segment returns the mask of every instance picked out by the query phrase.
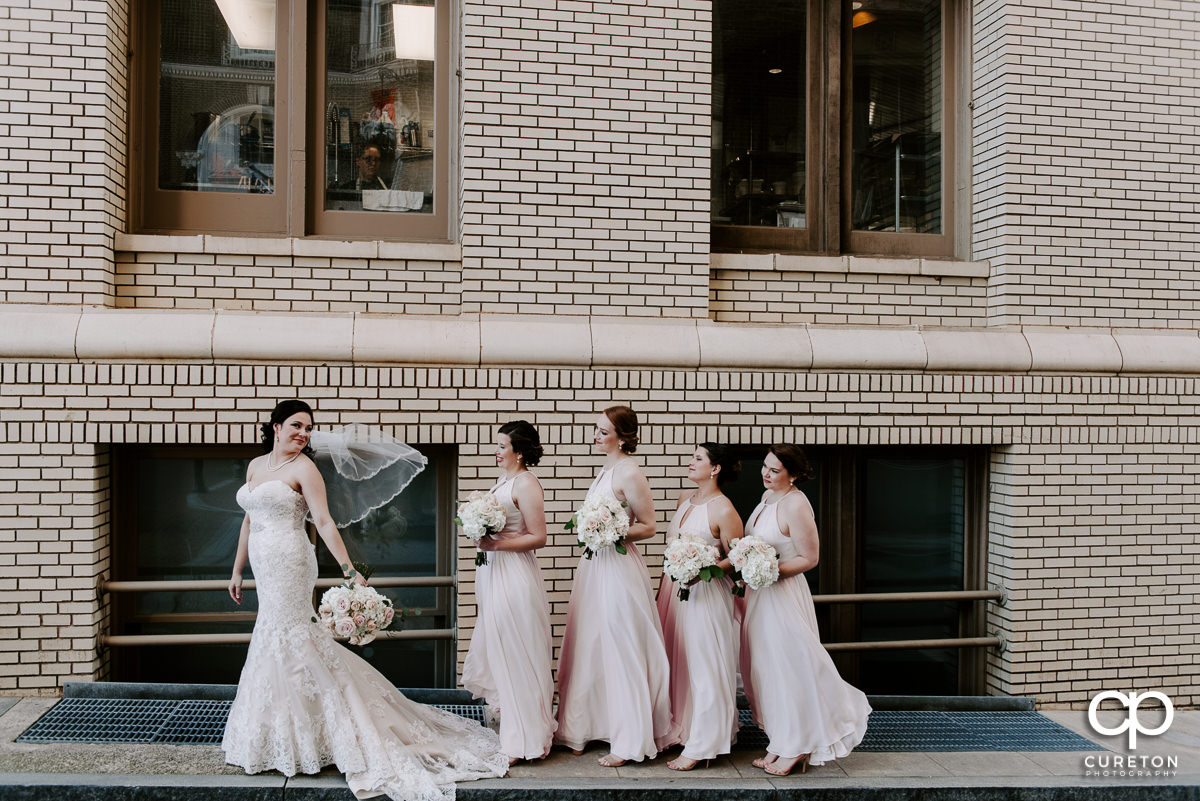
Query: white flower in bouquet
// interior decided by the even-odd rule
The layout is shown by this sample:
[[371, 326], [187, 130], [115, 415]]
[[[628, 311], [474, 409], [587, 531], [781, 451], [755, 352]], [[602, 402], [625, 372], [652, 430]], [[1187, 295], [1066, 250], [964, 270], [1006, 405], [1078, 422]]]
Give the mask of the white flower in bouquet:
[[[460, 504], [456, 512], [455, 522], [462, 527], [465, 536], [476, 545], [482, 538], [496, 533], [502, 530], [506, 522], [506, 514], [504, 508], [494, 494], [475, 491], [468, 496], [467, 500]], [[487, 565], [487, 555], [480, 550], [476, 556], [476, 565]]]
[[716, 564], [720, 557], [719, 550], [713, 546], [699, 543], [684, 537], [678, 537], [668, 544], [665, 552], [664, 571], [677, 583], [680, 600], [687, 601], [691, 590], [686, 585], [697, 579], [706, 581], [723, 576], [724, 572]]
[[750, 535], [732, 541], [729, 558], [733, 566], [738, 572], [740, 579], [753, 589], [758, 590], [775, 582], [779, 578], [778, 555], [774, 547], [757, 535]]
[[589, 560], [596, 553], [605, 548], [612, 547], [620, 554], [626, 554], [627, 550], [623, 542], [629, 531], [629, 518], [624, 508], [625, 504], [610, 496], [594, 496], [585, 500], [581, 507], [564, 527], [576, 533], [579, 543], [585, 550], [585, 555]]
[[394, 618], [395, 612], [389, 599], [368, 586], [351, 583], [330, 588], [323, 594], [318, 610], [320, 621], [331, 630], [335, 636], [346, 638], [353, 645], [366, 645], [375, 639], [379, 631], [388, 627]]

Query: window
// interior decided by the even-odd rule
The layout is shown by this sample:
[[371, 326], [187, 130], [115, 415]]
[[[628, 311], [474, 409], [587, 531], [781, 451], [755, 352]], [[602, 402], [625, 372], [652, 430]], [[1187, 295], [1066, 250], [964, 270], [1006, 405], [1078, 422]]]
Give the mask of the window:
[[752, 250], [952, 255], [954, 251], [953, 154], [955, 109], [960, 108], [955, 78], [954, 0], [853, 0], [770, 0], [749, 4], [731, 0], [715, 0], [713, 17], [712, 234], [713, 250]]
[[[132, 581], [228, 580], [243, 516], [234, 496], [244, 480], [247, 463], [262, 451], [248, 446], [123, 446], [115, 449], [114, 579]], [[395, 500], [341, 531], [352, 558], [372, 564], [376, 577], [447, 576], [453, 574], [455, 537], [452, 522], [455, 459], [452, 448], [423, 448], [431, 463]], [[235, 606], [224, 591], [166, 591], [114, 593], [111, 635], [249, 634], [254, 624], [256, 593], [247, 590], [241, 606]], [[201, 683], [236, 683], [246, 656], [245, 643], [189, 643], [113, 647], [114, 680]], [[380, 639], [365, 648], [355, 649], [399, 687], [454, 687], [456, 653], [453, 639]], [[405, 621], [403, 630], [454, 628], [455, 599], [453, 586], [426, 587], [380, 588], [398, 607], [419, 608], [422, 613]], [[318, 548], [319, 576], [334, 579], [340, 572], [322, 543]]]
[[151, 231], [206, 231], [441, 240], [448, 238], [449, 169], [448, 128], [449, 0], [328, 0], [309, 4], [254, 0], [147, 0], [133, 17], [138, 22], [134, 161], [142, 171], [132, 199], [138, 227]]
[[[816, 476], [800, 486], [813, 505], [820, 535], [821, 562], [806, 575], [813, 595], [973, 590], [985, 588], [985, 518], [987, 450], [959, 447], [872, 447], [816, 446], [804, 449]], [[921, 600], [860, 603], [821, 603], [816, 608], [823, 643], [936, 639], [985, 636], [984, 603]], [[927, 648], [834, 652], [841, 675], [866, 693], [944, 695], [983, 693], [985, 652], [981, 649]], [[765, 447], [744, 448], [741, 477], [725, 490], [745, 520], [763, 495], [760, 474]]]

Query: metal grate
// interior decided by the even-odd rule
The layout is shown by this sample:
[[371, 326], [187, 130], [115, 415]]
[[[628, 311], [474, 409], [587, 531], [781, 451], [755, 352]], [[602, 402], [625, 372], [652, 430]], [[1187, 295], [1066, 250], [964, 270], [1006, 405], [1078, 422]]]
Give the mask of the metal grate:
[[[186, 700], [67, 698], [60, 701], [17, 738], [17, 742], [32, 743], [80, 742], [85, 743], [144, 743], [190, 745], [215, 745], [221, 742], [231, 702], [226, 700]], [[482, 724], [484, 719], [484, 707], [480, 705], [454, 704], [435, 704], [436, 707]]]
[[[60, 701], [16, 739], [22, 743], [86, 742], [91, 743], [146, 743], [192, 745], [219, 745], [231, 702], [224, 700], [188, 700], [67, 698]], [[1104, 750], [1100, 746], [1035, 712], [989, 712], [877, 711], [871, 715], [865, 738], [856, 750], [880, 752], [995, 751], [1063, 751]], [[767, 743], [766, 735], [752, 723], [749, 710], [740, 710], [739, 748], [763, 749]], [[476, 704], [434, 704], [438, 708], [482, 724], [486, 707]]]
[[[1036, 712], [998, 712], [876, 711], [871, 714], [865, 738], [854, 750], [870, 752], [901, 752], [1006, 751], [1030, 752], [1049, 751], [1097, 751], [1106, 749]], [[749, 710], [739, 710], [740, 729], [737, 745], [742, 748], [764, 749], [768, 743], [765, 733], [754, 725]]]

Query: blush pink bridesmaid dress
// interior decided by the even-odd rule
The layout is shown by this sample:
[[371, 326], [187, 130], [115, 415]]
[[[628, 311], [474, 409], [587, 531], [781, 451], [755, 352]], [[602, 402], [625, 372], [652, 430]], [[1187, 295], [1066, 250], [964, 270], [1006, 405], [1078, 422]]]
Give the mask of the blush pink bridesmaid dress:
[[[608, 741], [612, 756], [633, 762], [655, 757], [662, 748], [672, 745], [668, 662], [648, 571], [637, 547], [630, 542], [625, 555], [606, 547], [590, 559], [582, 558], [575, 574], [558, 669], [559, 697], [557, 742], [580, 751], [592, 740]], [[615, 497], [612, 487], [612, 468], [603, 469], [595, 479], [587, 496], [604, 495]]]
[[[795, 575], [778, 581], [760, 590], [748, 589], [742, 636], [749, 649], [750, 673], [743, 676], [756, 720], [769, 738], [767, 752], [785, 760], [811, 753], [809, 764], [818, 765], [847, 755], [864, 737], [871, 708], [864, 694], [843, 680], [819, 638], [814, 606], [805, 576]], [[775, 548], [781, 561], [798, 556], [792, 539], [782, 534], [777, 519], [778, 502], [758, 504], [744, 529], [747, 536], [756, 534]]]
[[[501, 747], [510, 759], [538, 759], [548, 754], [557, 725], [552, 714], [553, 695], [551, 630], [545, 585], [534, 551], [489, 551], [487, 565], [476, 569], [477, 620], [463, 668], [462, 684], [471, 694], [499, 707]], [[491, 490], [506, 511], [506, 525], [494, 538], [512, 538], [528, 534], [523, 516], [512, 498], [515, 481], [538, 481], [533, 474], [526, 471], [502, 480]]]
[[[723, 578], [692, 584], [687, 602], [678, 598], [678, 586], [664, 574], [658, 597], [658, 607], [671, 664], [671, 694], [674, 736], [685, 744], [681, 756], [693, 760], [706, 760], [729, 752], [737, 734], [736, 681], [738, 666], [739, 632], [735, 621], [731, 580]], [[709, 504], [693, 505], [685, 499], [677, 510], [668, 530], [668, 542], [677, 536], [720, 548], [720, 541], [712, 536], [708, 512]]]

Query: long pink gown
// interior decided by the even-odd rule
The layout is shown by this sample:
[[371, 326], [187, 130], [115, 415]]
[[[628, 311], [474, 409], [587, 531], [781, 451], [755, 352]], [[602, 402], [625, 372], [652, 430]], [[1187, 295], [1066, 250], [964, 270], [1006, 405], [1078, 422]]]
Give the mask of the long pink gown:
[[[757, 590], [749, 589], [743, 626], [744, 638], [750, 649], [750, 673], [744, 676], [756, 719], [770, 740], [766, 751], [785, 760], [811, 753], [810, 764], [817, 765], [848, 755], [865, 735], [870, 707], [865, 695], [842, 679], [827, 651], [821, 645], [812, 598], [804, 575], [794, 575]], [[798, 552], [791, 538], [782, 534], [777, 521], [778, 501], [759, 504], [751, 515], [744, 533], [761, 537], [776, 549], [781, 561], [796, 557]]]
[[[648, 572], [640, 552], [630, 543], [624, 556], [612, 548], [605, 548], [590, 559], [582, 558], [576, 571], [558, 669], [559, 694], [557, 742], [579, 751], [591, 740], [608, 741], [612, 755], [632, 762], [654, 757], [663, 748], [672, 745], [669, 682], [670, 670]], [[601, 470], [587, 494], [615, 496], [612, 487], [612, 469]]]
[[[688, 600], [680, 601], [677, 586], [665, 573], [658, 595], [658, 607], [671, 664], [671, 694], [674, 730], [684, 743], [682, 757], [703, 761], [729, 752], [737, 733], [736, 680], [738, 665], [739, 633], [734, 617], [734, 606], [730, 579], [723, 578], [692, 584]], [[668, 543], [676, 536], [719, 548], [720, 541], [711, 534], [708, 510], [711, 503], [695, 506], [685, 499], [677, 510], [668, 530]]]
[[[488, 564], [476, 570], [477, 621], [463, 669], [462, 684], [472, 694], [500, 707], [499, 733], [502, 748], [510, 758], [533, 759], [544, 757], [549, 751], [557, 725], [552, 714], [553, 693], [551, 628], [544, 579], [533, 551], [488, 551]], [[513, 486], [525, 472], [499, 482], [492, 490], [506, 512], [505, 528], [493, 536], [500, 540], [528, 534], [523, 515], [513, 500]]]

